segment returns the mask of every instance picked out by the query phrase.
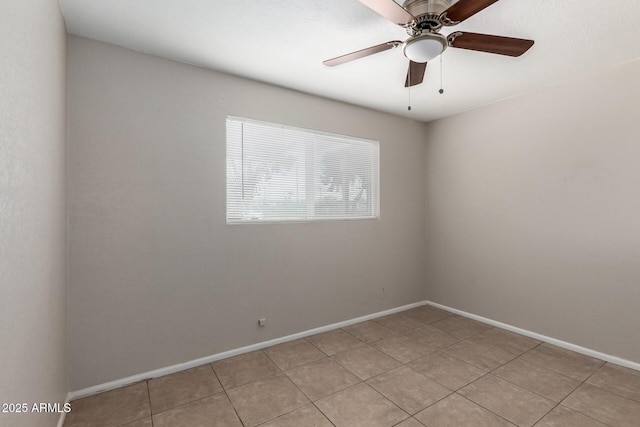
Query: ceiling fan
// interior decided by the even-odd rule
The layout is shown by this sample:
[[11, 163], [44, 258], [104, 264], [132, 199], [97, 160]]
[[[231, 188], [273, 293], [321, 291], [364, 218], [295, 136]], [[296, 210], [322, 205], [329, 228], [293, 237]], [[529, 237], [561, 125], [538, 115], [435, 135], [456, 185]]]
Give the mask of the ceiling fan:
[[414, 86], [423, 82], [427, 62], [439, 56], [448, 47], [467, 49], [516, 57], [522, 55], [534, 44], [533, 40], [457, 31], [445, 36], [438, 31], [443, 27], [456, 25], [498, 1], [498, 0], [420, 0], [404, 0], [402, 6], [393, 0], [358, 0], [362, 3], [384, 17], [405, 28], [410, 37], [403, 42], [398, 40], [391, 41], [326, 60], [322, 63], [331, 67], [401, 46], [403, 53], [410, 61], [404, 87]]

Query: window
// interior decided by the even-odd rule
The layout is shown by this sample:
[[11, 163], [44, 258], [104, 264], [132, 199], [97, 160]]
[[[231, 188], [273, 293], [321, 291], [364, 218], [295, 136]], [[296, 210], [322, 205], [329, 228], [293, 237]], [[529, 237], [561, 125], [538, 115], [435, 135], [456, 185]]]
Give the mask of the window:
[[227, 139], [227, 222], [301, 221], [378, 218], [378, 176], [379, 142], [272, 124], [228, 116], [226, 125]]

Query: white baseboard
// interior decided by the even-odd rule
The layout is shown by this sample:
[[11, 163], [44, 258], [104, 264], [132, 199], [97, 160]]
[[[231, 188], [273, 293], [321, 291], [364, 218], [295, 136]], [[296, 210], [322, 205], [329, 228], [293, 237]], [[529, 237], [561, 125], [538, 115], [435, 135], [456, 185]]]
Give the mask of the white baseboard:
[[[66, 414], [65, 412], [61, 412], [60, 415], [57, 425], [57, 427], [63, 427], [66, 418]], [[67, 396], [64, 402], [64, 404], [66, 404], [70, 402], [70, 398], [68, 393]]]
[[[429, 301], [423, 301], [332, 324], [290, 335], [219, 353], [190, 361], [146, 372], [94, 386], [70, 392], [67, 397], [67, 402], [118, 388], [138, 382], [178, 372], [205, 364], [279, 344], [303, 338], [312, 335], [348, 326], [357, 323], [369, 320], [426, 305], [441, 309], [497, 327], [504, 329], [567, 349], [632, 369], [640, 371], [640, 363], [634, 362], [586, 348], [520, 328]], [[62, 427], [65, 413], [61, 415], [58, 427]]]
[[[425, 305], [426, 301], [414, 303], [344, 321], [320, 327], [294, 334], [270, 340], [235, 349], [178, 364], [146, 372], [86, 388], [69, 392], [67, 400], [70, 401], [129, 385], [140, 381], [158, 377], [178, 372], [205, 364], [279, 344], [303, 338], [312, 335], [348, 326], [357, 323], [392, 314]], [[58, 427], [62, 427], [61, 423]]]
[[640, 371], [640, 363], [638, 363], [583, 347], [570, 343], [520, 328], [480, 316], [429, 301], [425, 301], [426, 305], [441, 309], [497, 327], [504, 329], [563, 348], [582, 354], [609, 362], [632, 369]]

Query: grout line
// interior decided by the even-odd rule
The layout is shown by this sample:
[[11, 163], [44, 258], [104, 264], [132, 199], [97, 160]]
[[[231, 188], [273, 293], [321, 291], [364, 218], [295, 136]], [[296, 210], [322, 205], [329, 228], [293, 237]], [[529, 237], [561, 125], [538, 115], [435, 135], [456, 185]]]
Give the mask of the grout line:
[[222, 386], [222, 382], [220, 379], [218, 375], [213, 367], [214, 366], [210, 363], [208, 364], [207, 364], [210, 368], [212, 370], [213, 374], [220, 385], [222, 391], [226, 391], [223, 385]]
[[279, 373], [284, 373], [284, 371], [269, 355], [265, 350], [270, 347], [266, 347], [257, 351], [261, 352], [276, 368], [281, 372]]
[[[588, 382], [588, 380], [596, 374], [603, 368], [606, 366], [606, 363], [597, 368], [592, 374], [587, 377], [583, 383], [588, 385], [592, 387], [595, 387], [602, 390], [615, 395], [619, 397], [630, 401], [636, 403], [640, 405], [640, 401], [634, 399], [623, 395], [619, 393], [612, 389], [599, 386]], [[630, 375], [634, 375], [632, 372]], [[614, 369], [616, 368], [611, 368]]]
[[237, 418], [240, 422], [243, 427], [247, 427], [246, 426], [244, 422], [240, 416], [235, 406], [231, 400], [227, 392], [225, 391], [224, 390], [225, 395], [235, 414]]
[[147, 399], [148, 397], [150, 415], [149, 416], [151, 420], [152, 426], [153, 427], [153, 411], [151, 405], [150, 389], [149, 384], [149, 380], [145, 380], [145, 382], [147, 393]]
[[[543, 419], [548, 415], [556, 408], [560, 405], [562, 401], [558, 402], [548, 411], [544, 414], [537, 420], [535, 422], [533, 425], [534, 426], [536, 425]], [[572, 390], [572, 392], [570, 394], [574, 392]]]
[[[596, 370], [581, 382], [569, 393], [562, 399], [552, 408], [538, 420], [536, 422], [534, 425], [537, 424], [545, 417], [556, 408], [559, 406], [570, 396], [579, 388], [592, 376], [601, 368], [599, 366]], [[567, 406], [570, 409], [576, 412], [588, 417], [588, 418], [595, 419], [579, 411], [577, 411]], [[595, 420], [597, 421], [600, 422], [600, 420]]]
[[188, 405], [194, 403], [198, 402], [216, 395], [221, 393], [222, 392], [218, 392], [211, 395], [203, 396], [190, 401], [181, 403], [175, 406], [174, 406], [167, 408], [155, 413], [152, 413], [152, 417], [154, 415], [159, 415]]
[[307, 339], [307, 337], [306, 337], [302, 339], [304, 339], [304, 340], [319, 351], [323, 353], [325, 356], [330, 357], [329, 355], [317, 346], [312, 342]]
[[516, 426], [516, 424], [503, 416], [499, 414], [488, 408], [487, 408], [480, 404], [461, 394], [456, 391], [455, 394], [471, 403], [476, 405], [492, 414], [508, 423], [509, 424]]
[[208, 363], [208, 364], [212, 371], [215, 377], [220, 385], [222, 389], [222, 393], [224, 393], [235, 414], [237, 418], [240, 422], [243, 427], [245, 427], [244, 423], [240, 417], [233, 403], [230, 398], [217, 373], [214, 368], [212, 363]]
[[413, 415], [407, 411], [402, 408], [397, 404], [374, 387], [367, 383], [367, 382], [370, 378], [365, 381], [363, 381], [366, 386], [367, 386], [376, 393], [382, 398], [387, 401], [394, 405], [397, 408], [404, 413], [408, 415], [408, 417], [400, 421], [401, 422], [405, 421], [407, 419], [412, 417]]
[[[332, 426], [336, 427], [336, 425], [331, 420], [316, 404], [317, 400], [316, 401], [312, 401], [311, 404], [321, 413], [324, 418], [328, 420], [328, 421]], [[320, 400], [322, 399], [317, 399]]]

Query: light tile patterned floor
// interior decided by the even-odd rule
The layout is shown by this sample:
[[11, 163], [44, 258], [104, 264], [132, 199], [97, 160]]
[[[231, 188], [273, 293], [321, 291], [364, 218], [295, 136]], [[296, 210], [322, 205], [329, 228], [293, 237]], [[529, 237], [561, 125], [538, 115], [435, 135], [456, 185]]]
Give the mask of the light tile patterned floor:
[[543, 427], [640, 426], [640, 372], [621, 367], [430, 307], [424, 306], [362, 323], [278, 345], [72, 402], [72, 412], [67, 415], [65, 426], [192, 427], [208, 426], [251, 427], [345, 427], [532, 426]]

